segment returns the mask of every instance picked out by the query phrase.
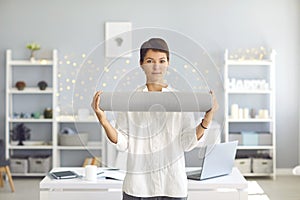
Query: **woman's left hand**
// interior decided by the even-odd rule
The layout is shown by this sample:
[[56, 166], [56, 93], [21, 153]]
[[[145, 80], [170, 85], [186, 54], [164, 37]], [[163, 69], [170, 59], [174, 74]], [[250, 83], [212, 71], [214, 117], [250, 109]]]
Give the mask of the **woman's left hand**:
[[218, 109], [219, 108], [219, 104], [218, 104], [217, 100], [213, 91], [210, 91], [210, 93], [212, 96], [212, 108], [206, 112], [202, 122], [205, 127], [207, 127], [210, 122], [212, 121], [214, 114]]
[[217, 111], [219, 107], [219, 105], [217, 101], [216, 97], [213, 91], [210, 91], [210, 93], [212, 97], [212, 108], [208, 111], [206, 112], [213, 112], [213, 113]]

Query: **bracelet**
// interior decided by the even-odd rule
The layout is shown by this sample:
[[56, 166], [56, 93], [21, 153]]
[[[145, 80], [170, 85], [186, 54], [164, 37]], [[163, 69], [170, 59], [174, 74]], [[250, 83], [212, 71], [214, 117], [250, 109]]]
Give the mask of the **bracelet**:
[[200, 125], [203, 129], [207, 129], [207, 127], [204, 127], [201, 121]]

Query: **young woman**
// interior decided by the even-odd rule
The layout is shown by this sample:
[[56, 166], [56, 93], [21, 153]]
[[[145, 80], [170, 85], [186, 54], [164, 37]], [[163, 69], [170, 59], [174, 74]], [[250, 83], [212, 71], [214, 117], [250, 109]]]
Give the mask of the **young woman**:
[[[110, 124], [105, 115], [104, 111], [99, 108], [100, 98], [102, 91], [98, 91], [94, 96], [92, 103], [92, 107], [95, 112], [109, 139], [112, 143], [116, 144], [117, 150], [128, 152], [127, 165], [127, 172], [123, 184], [123, 200], [148, 199], [187, 199], [187, 179], [185, 169], [184, 151], [189, 151], [195, 147], [204, 134], [212, 119], [214, 114], [218, 107], [218, 104], [213, 93], [211, 92], [213, 99], [213, 106], [211, 110], [207, 111], [202, 121], [199, 125], [195, 125], [193, 117], [189, 113], [155, 112], [127, 112], [119, 113], [117, 118], [115, 128]], [[163, 81], [169, 66], [169, 49], [167, 44], [163, 39], [157, 38], [152, 38], [141, 45], [140, 52], [140, 65], [146, 76], [146, 84], [136, 90], [143, 92], [171, 92], [174, 90]]]

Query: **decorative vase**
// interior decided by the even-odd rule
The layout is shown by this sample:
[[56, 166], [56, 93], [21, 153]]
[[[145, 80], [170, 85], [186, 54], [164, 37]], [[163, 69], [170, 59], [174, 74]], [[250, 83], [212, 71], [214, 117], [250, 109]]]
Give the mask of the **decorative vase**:
[[25, 86], [26, 88], [26, 83], [23, 81], [18, 81], [18, 83], [17, 81], [15, 85], [18, 90], [24, 90]]
[[35, 51], [31, 50], [30, 60], [31, 62], [35, 62], [34, 52]]

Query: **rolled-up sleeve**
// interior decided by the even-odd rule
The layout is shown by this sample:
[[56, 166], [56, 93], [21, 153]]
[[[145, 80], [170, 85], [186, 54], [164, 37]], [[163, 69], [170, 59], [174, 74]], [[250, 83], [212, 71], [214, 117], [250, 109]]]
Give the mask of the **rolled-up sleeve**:
[[128, 148], [128, 120], [127, 113], [121, 112], [119, 113], [118, 113], [115, 126], [118, 135], [117, 137], [117, 141], [116, 146], [117, 150], [122, 151], [126, 151]]

